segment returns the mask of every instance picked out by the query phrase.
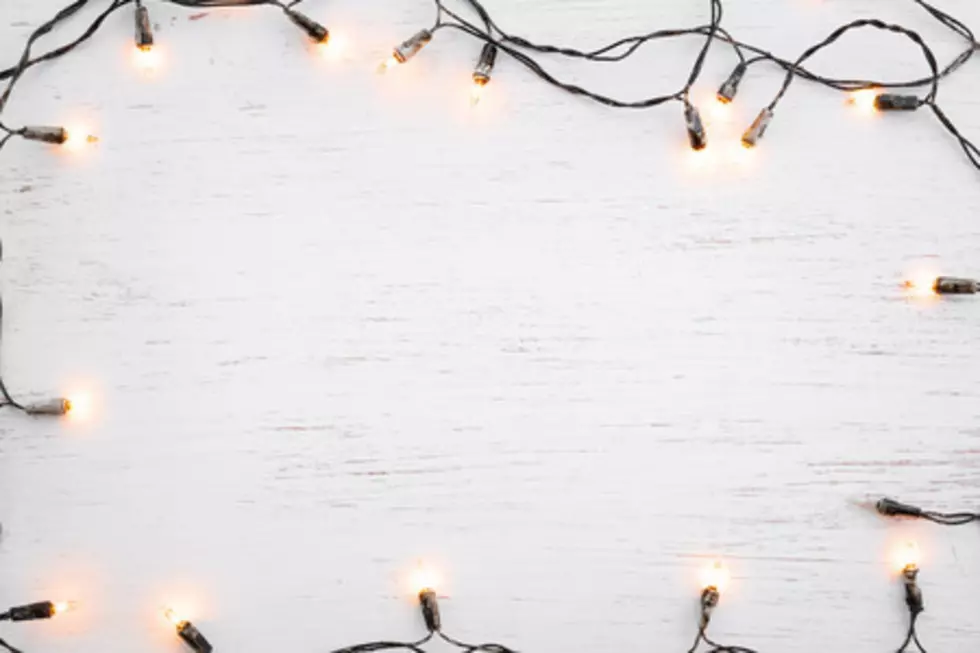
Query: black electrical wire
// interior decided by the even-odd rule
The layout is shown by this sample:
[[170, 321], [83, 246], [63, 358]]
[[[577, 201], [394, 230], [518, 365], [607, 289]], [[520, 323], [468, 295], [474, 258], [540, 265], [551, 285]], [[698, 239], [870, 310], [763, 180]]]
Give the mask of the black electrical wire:
[[464, 643], [449, 636], [440, 630], [437, 635], [446, 642], [461, 649], [466, 653], [476, 653], [480, 652], [487, 653], [516, 653], [514, 650], [503, 645], [492, 643], [486, 643], [477, 645]]
[[[49, 33], [60, 23], [70, 18], [80, 11], [91, 0], [78, 0], [56, 14], [54, 18], [43, 24], [34, 31], [28, 39], [21, 58], [16, 66], [0, 74], [0, 80], [10, 79], [4, 91], [0, 96], [0, 113], [2, 113], [15, 85], [25, 71], [36, 64], [63, 56], [93, 36], [109, 15], [124, 5], [129, 4], [133, 0], [114, 0], [107, 9], [103, 11], [82, 35], [73, 41], [32, 60], [30, 56], [33, 45], [41, 37]], [[16, 134], [17, 132], [4, 128], [8, 132]]]
[[14, 647], [2, 639], [0, 639], [0, 648], [4, 649], [9, 653], [23, 653], [21, 650]]
[[[960, 132], [935, 102], [939, 81], [963, 65], [980, 46], [970, 28], [960, 21], [923, 0], [912, 0], [942, 24], [968, 40], [968, 47], [951, 63], [941, 70], [934, 54], [917, 32], [901, 26], [887, 23], [877, 19], [860, 19], [839, 27], [826, 38], [808, 49], [794, 62], [785, 61], [768, 52], [737, 41], [720, 29], [722, 9], [720, 0], [711, 0], [711, 22], [708, 26], [684, 30], [668, 30], [620, 40], [591, 52], [534, 43], [526, 39], [508, 34], [499, 27], [479, 0], [465, 0], [487, 27], [482, 30], [446, 7], [443, 0], [435, 0], [439, 15], [436, 28], [451, 27], [496, 46], [543, 80], [561, 90], [616, 108], [649, 108], [673, 100], [681, 100], [687, 105], [689, 90], [700, 74], [711, 43], [716, 39], [726, 40], [735, 47], [741, 65], [747, 66], [760, 61], [774, 61], [786, 71], [783, 84], [768, 108], [771, 112], [786, 93], [792, 81], [796, 76], [839, 90], [856, 90], [868, 88], [905, 88], [927, 85], [929, 89], [925, 97], [918, 101], [918, 106], [929, 106], [945, 128], [953, 135], [972, 164], [980, 170], [980, 149]], [[635, 101], [626, 101], [590, 91], [578, 85], [562, 82], [549, 73], [535, 60], [519, 49], [586, 59], [592, 61], [621, 61], [635, 53], [641, 45], [655, 39], [681, 36], [702, 33], [706, 38], [692, 68], [687, 84], [678, 93]], [[803, 68], [803, 64], [818, 52], [830, 46], [850, 30], [871, 27], [904, 35], [920, 46], [930, 68], [931, 76], [907, 82], [887, 83], [870, 80], [840, 80], [818, 76]], [[753, 59], [746, 61], [742, 49], [758, 53]], [[443, 13], [456, 22], [442, 22]]]
[[459, 30], [485, 42], [495, 44], [501, 51], [506, 53], [544, 81], [559, 89], [572, 94], [582, 96], [607, 106], [618, 108], [644, 109], [660, 105], [670, 101], [678, 101], [683, 97], [684, 91], [668, 95], [651, 97], [646, 99], [631, 101], [622, 100], [591, 91], [581, 86], [561, 81], [549, 73], [537, 62], [533, 58], [517, 49], [489, 36], [467, 21], [448, 9], [442, 9], [445, 13], [456, 21], [456, 23], [444, 22], [437, 24], [436, 29], [448, 28]]
[[[494, 22], [478, 0], [467, 0], [499, 35], [501, 39], [521, 48], [547, 54], [555, 54], [594, 61], [612, 62], [621, 61], [631, 55], [641, 46], [650, 41], [665, 38], [704, 34], [711, 29], [711, 25], [688, 29], [655, 31], [648, 34], [624, 38], [596, 50], [588, 51], [535, 43], [527, 39], [507, 33]], [[796, 74], [806, 79], [839, 90], [847, 91], [873, 87], [886, 88], [905, 88], [925, 85], [931, 82], [931, 78], [896, 82], [884, 82], [873, 80], [840, 80], [820, 76], [800, 67]], [[948, 76], [968, 60], [978, 48], [972, 32], [960, 21], [921, 0], [912, 0], [928, 11], [945, 25], [968, 39], [969, 45], [955, 60], [944, 69], [940, 76]], [[793, 64], [761, 48], [735, 40], [724, 28], [719, 28], [717, 38], [733, 45], [740, 61], [749, 65], [763, 61], [770, 61], [787, 70], [792, 69]], [[743, 50], [755, 53], [756, 57], [746, 62]], [[626, 50], [612, 55], [608, 53], [628, 45]], [[437, 0], [437, 4], [442, 4], [442, 0]]]
[[852, 30], [865, 27], [871, 27], [904, 35], [920, 46], [932, 73], [930, 90], [923, 103], [933, 100], [938, 91], [939, 73], [938, 64], [934, 55], [931, 50], [917, 33], [901, 26], [886, 23], [876, 19], [859, 19], [838, 28], [823, 40], [807, 49], [796, 61], [788, 71], [780, 89], [768, 108], [774, 110], [779, 101], [783, 98], [795, 76], [800, 65], [823, 49], [833, 44], [845, 34]]
[[[16, 83], [28, 67], [31, 60], [30, 56], [32, 47], [37, 40], [50, 32], [60, 23], [72, 17], [88, 4], [90, 0], [77, 0], [60, 11], [51, 19], [36, 29], [29, 37], [20, 60], [14, 68], [7, 86], [0, 96], [0, 113], [2, 113]], [[114, 0], [106, 15], [115, 9], [121, 4], [131, 0]], [[71, 46], [64, 52], [54, 56], [60, 56], [75, 46]], [[97, 24], [88, 36], [98, 28]]]
[[913, 642], [921, 653], [927, 653], [920, 641], [917, 634], [916, 626], [919, 614], [912, 613], [910, 617], [908, 630], [907, 631], [906, 637], [901, 646], [897, 649], [896, 653], [904, 653], [909, 650], [909, 647]]
[[939, 524], [950, 526], [963, 525], [980, 521], [980, 513], [965, 511], [950, 513], [924, 510], [920, 507], [905, 503], [889, 498], [884, 498], [876, 502], [876, 509], [879, 514], [889, 517], [904, 517], [919, 518]]
[[928, 103], [931, 109], [944, 127], [951, 133], [958, 142], [966, 155], [976, 168], [980, 169], [980, 148], [964, 136], [939, 107], [934, 101]]
[[376, 651], [389, 650], [405, 650], [414, 653], [426, 653], [421, 647], [432, 639], [433, 634], [431, 633], [424, 638], [415, 642], [404, 642], [382, 641], [364, 643], [335, 650], [331, 653], [372, 653]]
[[735, 645], [723, 645], [716, 642], [707, 636], [707, 623], [700, 627], [696, 638], [688, 653], [695, 653], [702, 641], [711, 647], [706, 653], [758, 653], [756, 650], [741, 646]]

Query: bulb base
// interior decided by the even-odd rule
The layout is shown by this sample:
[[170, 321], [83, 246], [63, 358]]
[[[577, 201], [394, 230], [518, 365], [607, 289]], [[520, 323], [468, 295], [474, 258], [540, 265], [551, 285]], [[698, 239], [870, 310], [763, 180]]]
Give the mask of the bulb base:
[[492, 43], [486, 43], [483, 48], [479, 59], [473, 74], [473, 80], [477, 85], [484, 86], [490, 82], [492, 72], [495, 65], [498, 53], [498, 49], [496, 45]]
[[420, 591], [419, 596], [420, 606], [425, 624], [429, 632], [437, 632], [441, 630], [441, 615], [439, 609], [437, 597], [434, 590], [427, 588]]
[[154, 40], [148, 11], [146, 7], [140, 6], [135, 12], [136, 44], [137, 48], [143, 51], [149, 51], [154, 46]]
[[213, 649], [212, 645], [208, 641], [194, 625], [190, 622], [185, 620], [179, 622], [176, 626], [178, 636], [196, 653], [211, 653]]
[[916, 615], [924, 611], [924, 603], [922, 593], [917, 582], [917, 578], [919, 571], [918, 567], [913, 564], [908, 564], [903, 571], [903, 583], [904, 581], [906, 603], [912, 615]]
[[748, 148], [754, 147], [757, 143], [765, 134], [770, 124], [773, 117], [773, 113], [768, 107], [761, 111], [753, 122], [743, 134], [741, 141], [743, 145]]
[[875, 109], [879, 111], [912, 111], [917, 110], [922, 103], [920, 99], [916, 96], [893, 94], [885, 94], [876, 95], [874, 102]]
[[428, 29], [423, 29], [399, 45], [395, 47], [392, 54], [395, 60], [399, 63], [405, 63], [413, 57], [432, 40], [432, 34]]
[[68, 132], [62, 127], [36, 126], [29, 126], [22, 129], [20, 133], [22, 137], [28, 140], [47, 143], [60, 145], [65, 143], [68, 139]]
[[25, 405], [24, 410], [27, 414], [37, 416], [62, 416], [68, 413], [71, 409], [71, 402], [67, 399], [60, 398], [42, 402]]
[[747, 70], [747, 65], [741, 62], [734, 70], [728, 79], [722, 84], [717, 93], [717, 100], [723, 103], [727, 104], [733, 101], [737, 93], [740, 84]]
[[690, 145], [693, 150], [698, 151], [705, 149], [707, 145], [707, 139], [704, 126], [698, 110], [692, 104], [685, 104], [685, 119]]
[[710, 620], [714, 610], [717, 606], [720, 600], [720, 593], [718, 589], [712, 585], [703, 589], [700, 599], [701, 613], [701, 627], [706, 628]]
[[300, 12], [295, 10], [289, 9], [286, 14], [292, 22], [303, 30], [310, 38], [314, 43], [327, 43], [329, 40], [329, 30], [311, 18]]
[[51, 601], [44, 601], [16, 607], [12, 608], [8, 611], [9, 620], [16, 622], [50, 619], [57, 614], [56, 606]]
[[950, 277], [938, 277], [934, 283], [933, 290], [938, 294], [945, 295], [947, 294], [952, 295], [977, 294], [980, 290], [980, 282], [970, 279]]

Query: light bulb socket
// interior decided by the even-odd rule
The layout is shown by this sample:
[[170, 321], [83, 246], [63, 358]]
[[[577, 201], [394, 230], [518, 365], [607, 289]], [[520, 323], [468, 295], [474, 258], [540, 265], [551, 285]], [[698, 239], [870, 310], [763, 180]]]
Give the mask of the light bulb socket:
[[136, 45], [138, 49], [145, 51], [150, 50], [154, 44], [154, 40], [148, 10], [143, 6], [138, 6], [135, 13], [135, 26], [136, 30], [135, 35]]
[[745, 147], [754, 147], [758, 141], [763, 137], [769, 126], [773, 117], [773, 112], [768, 108], [764, 108], [749, 127], [743, 134], [741, 139], [742, 143]]
[[920, 517], [923, 511], [918, 507], [903, 503], [886, 497], [876, 502], [876, 509], [879, 514], [886, 516], [899, 516]]
[[190, 622], [185, 620], [179, 622], [176, 626], [177, 635], [196, 653], [211, 653], [213, 647], [195, 626]]
[[436, 594], [434, 590], [426, 588], [420, 591], [419, 596], [420, 605], [425, 625], [429, 632], [437, 632], [441, 630], [441, 617]]
[[703, 589], [700, 599], [701, 615], [701, 624], [702, 628], [707, 627], [713, 612], [720, 600], [720, 593], [715, 586], [710, 586]]
[[893, 94], [886, 93], [877, 95], [874, 101], [874, 108], [880, 111], [912, 111], [916, 110], [921, 106], [922, 102], [917, 96]]
[[746, 62], [742, 62], [735, 68], [727, 80], [722, 84], [717, 93], [717, 99], [721, 102], [727, 104], [733, 101], [737, 93], [740, 84], [747, 70]]
[[325, 43], [329, 41], [329, 30], [318, 22], [298, 11], [291, 9], [286, 9], [287, 15], [292, 22], [299, 27], [316, 43]]
[[71, 402], [67, 399], [59, 398], [41, 402], [25, 405], [24, 410], [27, 414], [37, 416], [61, 416], [67, 414], [71, 408]]
[[950, 277], [938, 277], [934, 283], [933, 290], [938, 294], [962, 295], [965, 294], [977, 294], [980, 290], [980, 282], [971, 279]]
[[486, 43], [481, 52], [480, 57], [473, 73], [473, 82], [482, 86], [488, 84], [491, 78], [491, 74], [495, 65], [498, 53], [498, 49], [496, 45], [492, 43]]
[[44, 601], [11, 608], [7, 611], [8, 619], [15, 622], [39, 620], [52, 618], [57, 612], [55, 605], [49, 601]]
[[65, 143], [68, 139], [68, 132], [62, 127], [38, 126], [29, 126], [23, 128], [19, 133], [24, 139], [35, 141], [60, 145]]
[[424, 28], [402, 43], [394, 48], [393, 53], [394, 59], [401, 63], [405, 63], [413, 57], [432, 40], [432, 33]]
[[905, 590], [905, 596], [906, 604], [911, 614], [916, 615], [924, 611], [924, 603], [922, 593], [917, 582], [917, 578], [919, 571], [918, 567], [913, 564], [908, 564], [903, 571], [903, 579]]
[[707, 144], [706, 132], [700, 115], [696, 107], [689, 103], [685, 103], [685, 121], [691, 148], [696, 151], [703, 150]]

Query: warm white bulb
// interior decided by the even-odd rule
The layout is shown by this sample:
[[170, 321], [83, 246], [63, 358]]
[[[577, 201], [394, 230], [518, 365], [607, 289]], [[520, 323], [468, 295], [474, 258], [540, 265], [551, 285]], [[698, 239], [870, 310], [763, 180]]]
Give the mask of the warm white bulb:
[[730, 574], [720, 561], [716, 561], [702, 570], [702, 588], [715, 588], [719, 593], [724, 591], [728, 585], [730, 578]]
[[398, 65], [399, 61], [393, 56], [383, 61], [379, 66], [377, 70], [378, 74], [385, 74], [389, 69], [394, 67]]

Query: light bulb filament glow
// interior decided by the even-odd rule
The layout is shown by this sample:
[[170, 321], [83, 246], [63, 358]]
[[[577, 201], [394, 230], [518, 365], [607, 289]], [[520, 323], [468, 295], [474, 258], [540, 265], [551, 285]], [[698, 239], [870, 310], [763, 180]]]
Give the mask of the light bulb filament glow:
[[720, 561], [716, 561], [702, 571], [702, 587], [705, 589], [712, 588], [721, 593], [727, 587], [730, 577], [728, 570], [723, 565]]

